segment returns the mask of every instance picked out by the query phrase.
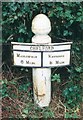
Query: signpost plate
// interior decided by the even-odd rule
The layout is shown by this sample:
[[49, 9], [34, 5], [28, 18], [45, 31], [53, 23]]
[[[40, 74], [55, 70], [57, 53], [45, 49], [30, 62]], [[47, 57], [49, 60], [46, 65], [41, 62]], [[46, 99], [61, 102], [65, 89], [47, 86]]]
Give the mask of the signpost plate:
[[41, 67], [41, 53], [39, 52], [35, 53], [37, 52], [29, 52], [17, 51], [13, 51], [14, 59], [14, 65], [18, 66], [31, 67]]
[[12, 42], [13, 48], [13, 53], [14, 65], [18, 66], [33, 67], [56, 67], [65, 66], [70, 64], [70, 51], [72, 42], [55, 43], [43, 44], [45, 45], [41, 44], [25, 43]]
[[13, 50], [18, 50], [22, 51], [20, 50], [27, 51], [35, 51], [33, 52], [38, 51], [57, 51], [66, 50], [70, 50], [71, 46], [71, 43], [73, 42], [68, 42], [58, 43], [54, 43], [44, 44], [40, 44], [28, 43], [24, 43], [12, 42], [13, 46]]
[[43, 55], [43, 67], [48, 67], [46, 66], [51, 67], [56, 67], [65, 66], [70, 64], [70, 51], [61, 51], [59, 52], [44, 52]]

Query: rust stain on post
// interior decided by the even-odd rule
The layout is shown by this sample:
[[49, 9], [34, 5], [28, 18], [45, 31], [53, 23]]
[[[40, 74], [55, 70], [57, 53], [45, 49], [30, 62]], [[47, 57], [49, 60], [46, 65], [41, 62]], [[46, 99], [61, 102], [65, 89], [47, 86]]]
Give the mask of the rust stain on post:
[[41, 84], [40, 86], [37, 80], [34, 80], [34, 91], [36, 95], [41, 97], [45, 96], [46, 91], [45, 90], [45, 81], [43, 79]]

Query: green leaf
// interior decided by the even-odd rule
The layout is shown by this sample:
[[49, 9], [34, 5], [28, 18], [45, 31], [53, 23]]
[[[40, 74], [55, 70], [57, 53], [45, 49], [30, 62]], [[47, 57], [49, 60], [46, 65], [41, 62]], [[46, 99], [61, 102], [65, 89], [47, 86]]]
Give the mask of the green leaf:
[[25, 33], [25, 30], [24, 29], [20, 29], [19, 32], [20, 33]]
[[16, 81], [12, 81], [8, 82], [14, 85], [18, 84], [17, 83]]
[[23, 14], [19, 12], [18, 15], [18, 17], [22, 17]]
[[61, 74], [55, 74], [54, 76], [53, 74], [51, 81], [54, 81], [61, 82], [60, 75]]
[[79, 118], [78, 114], [75, 112], [74, 114], [73, 112], [72, 118]]
[[73, 18], [72, 20], [70, 20], [71, 25], [74, 21]]
[[76, 50], [79, 51], [80, 51], [79, 47], [76, 47]]
[[25, 118], [28, 116], [26, 114], [22, 114], [22, 117]]
[[18, 38], [18, 42], [24, 42], [24, 39], [22, 38]]
[[64, 31], [63, 35], [66, 36], [68, 35], [68, 30], [64, 30]]
[[27, 108], [26, 107], [23, 111], [24, 114], [28, 114], [29, 113], [29, 109]]
[[57, 7], [56, 10], [58, 11], [62, 11], [63, 9], [63, 7]]
[[68, 104], [71, 104], [72, 102], [72, 100], [70, 98], [68, 101]]
[[72, 35], [72, 32], [71, 31], [67, 34]]
[[73, 17], [71, 15], [71, 10], [66, 10], [65, 12], [65, 16], [69, 18]]
[[64, 96], [66, 97], [67, 96], [69, 92], [68, 89], [65, 89], [63, 92]]
[[70, 86], [69, 91], [72, 92], [73, 90], [72, 86], [71, 88]]
[[76, 21], [82, 22], [83, 18], [83, 16], [78, 16], [80, 17], [77, 17]]
[[14, 19], [17, 20], [19, 18], [16, 16], [14, 16]]
[[81, 67], [76, 67], [75, 70], [80, 73], [82, 69]]
[[83, 24], [81, 22], [80, 26], [83, 31]]
[[72, 115], [68, 112], [65, 113], [65, 118], [72, 118]]
[[3, 17], [4, 17], [9, 13], [5, 12], [3, 13]]
[[77, 12], [78, 17], [79, 16], [83, 14], [81, 12]]

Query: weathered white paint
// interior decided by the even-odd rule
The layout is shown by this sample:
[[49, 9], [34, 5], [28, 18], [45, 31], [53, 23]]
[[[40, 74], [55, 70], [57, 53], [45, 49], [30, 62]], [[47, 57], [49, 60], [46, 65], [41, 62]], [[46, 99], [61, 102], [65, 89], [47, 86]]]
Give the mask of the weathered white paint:
[[[49, 68], [33, 68], [33, 83], [34, 97], [34, 101], [41, 107], [49, 106], [49, 105], [51, 98], [51, 69]], [[32, 42], [33, 43], [42, 44], [49, 43], [51, 42], [51, 38], [47, 36], [49, 35], [46, 35], [50, 32], [51, 28], [50, 20], [47, 18], [48, 17], [42, 14], [37, 15], [33, 20], [32, 23], [32, 29], [33, 33], [37, 34], [34, 37], [33, 35]]]
[[[51, 23], [47, 16], [43, 14], [39, 14], [36, 16], [35, 17], [32, 22], [32, 32], [37, 35], [40, 36], [38, 35], [42, 35], [41, 37], [42, 39], [44, 34], [45, 35], [47, 35], [51, 30]], [[41, 44], [42, 42], [43, 44], [43, 39], [42, 40]], [[39, 38], [40, 40], [40, 37]], [[33, 41], [34, 41], [34, 40], [33, 39]]]
[[51, 100], [51, 69], [47, 68], [33, 68], [33, 72], [32, 70], [33, 74], [33, 83], [34, 97], [34, 101], [41, 107], [49, 106], [49, 104]]

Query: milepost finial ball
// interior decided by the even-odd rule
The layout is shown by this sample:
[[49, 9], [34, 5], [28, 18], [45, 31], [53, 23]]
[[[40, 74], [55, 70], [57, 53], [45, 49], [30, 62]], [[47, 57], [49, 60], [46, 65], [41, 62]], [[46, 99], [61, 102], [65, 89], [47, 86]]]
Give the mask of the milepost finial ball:
[[35, 34], [41, 34], [39, 35], [48, 34], [51, 30], [51, 23], [49, 19], [46, 15], [42, 14], [39, 14], [33, 19], [32, 24], [32, 32]]

